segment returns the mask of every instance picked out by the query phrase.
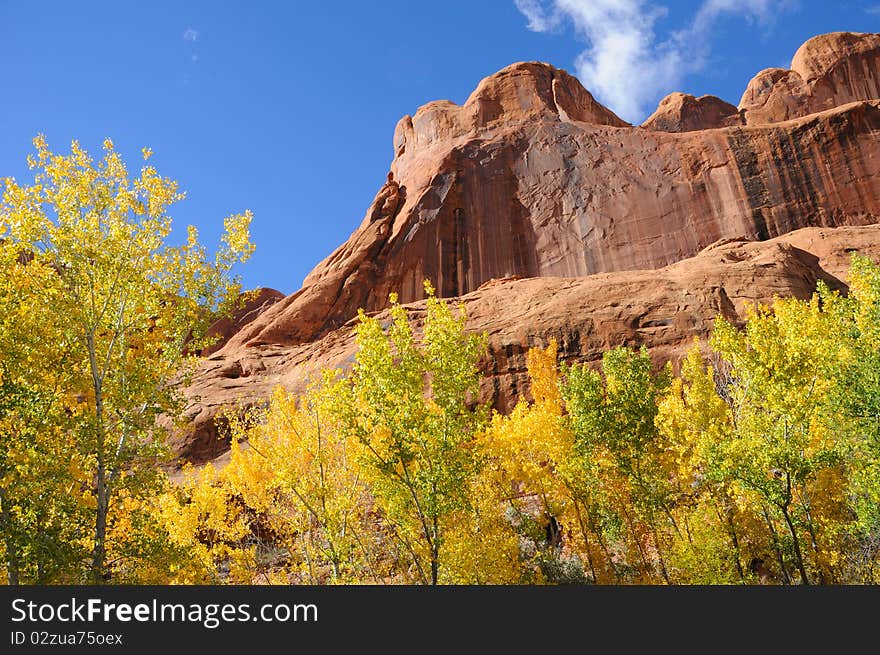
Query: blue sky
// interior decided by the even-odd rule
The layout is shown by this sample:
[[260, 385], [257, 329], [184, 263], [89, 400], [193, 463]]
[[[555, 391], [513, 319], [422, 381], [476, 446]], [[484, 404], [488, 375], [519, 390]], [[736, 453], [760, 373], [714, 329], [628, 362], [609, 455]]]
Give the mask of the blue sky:
[[240, 271], [247, 287], [270, 286], [287, 293], [295, 291], [310, 269], [350, 235], [385, 177], [392, 155], [391, 139], [396, 120], [428, 101], [442, 98], [463, 102], [481, 78], [517, 60], [543, 60], [577, 74], [600, 100], [631, 120], [642, 120], [666, 92], [712, 93], [736, 104], [749, 79], [762, 68], [787, 65], [798, 45], [815, 34], [841, 30], [880, 32], [880, 0], [517, 0], [384, 0], [380, 2], [42, 2], [38, 4], [0, 0], [0, 175], [29, 180], [25, 159], [35, 133], [45, 133], [53, 150], [65, 150], [74, 137], [96, 154], [104, 137], [111, 137], [135, 169], [142, 146], [151, 146], [158, 171], [179, 180], [189, 196], [174, 208], [175, 225], [196, 224], [208, 245], [216, 243], [224, 216], [250, 208], [256, 213], [252, 230], [257, 253]]

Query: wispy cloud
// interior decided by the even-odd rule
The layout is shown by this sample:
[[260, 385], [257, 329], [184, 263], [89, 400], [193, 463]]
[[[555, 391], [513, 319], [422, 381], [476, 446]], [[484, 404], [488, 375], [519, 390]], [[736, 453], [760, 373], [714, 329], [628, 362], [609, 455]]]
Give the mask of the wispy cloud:
[[186, 41], [194, 42], [198, 40], [199, 36], [199, 32], [192, 28], [193, 27], [188, 27], [183, 34], [183, 39]]
[[633, 122], [642, 120], [661, 96], [678, 88], [684, 77], [705, 68], [711, 51], [710, 32], [716, 22], [724, 16], [738, 17], [766, 26], [782, 11], [793, 5], [793, 0], [704, 0], [683, 29], [669, 33], [665, 38], [659, 38], [655, 30], [657, 23], [668, 14], [667, 8], [645, 0], [514, 0], [517, 7], [528, 21], [528, 29], [538, 32], [551, 32], [570, 21], [578, 37], [585, 40], [589, 46], [574, 60], [576, 74], [590, 91], [622, 117]]
[[869, 6], [864, 9], [867, 14], [880, 16], [880, 4], [876, 4], [878, 5]]
[[742, 17], [750, 21], [756, 21], [762, 24], [768, 24], [781, 12], [793, 7], [795, 3], [787, 0], [705, 0], [698, 11], [689, 32], [696, 33], [703, 29], [707, 30], [711, 29], [714, 23], [725, 14]]
[[537, 32], [545, 32], [554, 28], [559, 24], [561, 17], [560, 12], [552, 13], [546, 12], [540, 0], [514, 0], [515, 4], [518, 9], [528, 20], [528, 29]]

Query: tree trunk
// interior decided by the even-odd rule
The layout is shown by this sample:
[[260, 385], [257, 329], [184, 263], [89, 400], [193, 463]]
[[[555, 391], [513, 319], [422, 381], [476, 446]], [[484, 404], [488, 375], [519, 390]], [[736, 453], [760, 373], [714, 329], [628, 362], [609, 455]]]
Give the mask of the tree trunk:
[[785, 502], [779, 505], [787, 526], [793, 540], [793, 545], [795, 552], [797, 566], [801, 576], [803, 585], [809, 585], [810, 583], [806, 572], [799, 539], [789, 512], [789, 507], [792, 500], [792, 492], [791, 475], [788, 471], [786, 474], [786, 487]]
[[601, 526], [598, 525], [592, 513], [585, 502], [585, 509], [590, 526], [590, 527], [596, 536], [598, 542], [607, 560], [610, 569], [614, 576], [617, 583], [621, 583], [621, 578], [613, 559], [612, 555], [604, 538], [602, 535]]
[[762, 507], [763, 514], [773, 541], [774, 549], [777, 555], [777, 559], [784, 582], [788, 585], [792, 583], [786, 567], [780, 546], [778, 536], [774, 527], [772, 520], [766, 507]]
[[590, 544], [588, 537], [588, 532], [576, 500], [574, 500], [573, 505], [584, 542], [584, 549], [587, 557], [588, 563], [593, 580], [594, 583], [598, 584], [599, 582], [591, 553]]
[[672, 584], [667, 571], [658, 532], [656, 528], [653, 524], [653, 515], [651, 529], [654, 540], [661, 572], [663, 578], [667, 585], [671, 585]]
[[821, 550], [819, 546], [817, 533], [816, 533], [808, 501], [801, 502], [806, 518], [806, 525], [811, 541], [811, 546], [816, 558], [818, 575], [820, 585], [825, 585], [829, 584], [829, 576], [831, 584], [834, 582], [833, 573], [829, 572], [829, 575], [826, 575], [821, 555]]
[[788, 504], [783, 504], [780, 508], [783, 514], [784, 518], [793, 540], [793, 544], [798, 570], [801, 576], [803, 584], [807, 585], [811, 584], [806, 572], [799, 541], [797, 534], [788, 510]]
[[742, 566], [740, 545], [733, 517], [733, 508], [729, 499], [726, 495], [722, 495], [720, 499], [715, 502], [715, 509], [719, 519], [726, 526], [728, 535], [730, 539], [734, 553], [735, 563], [738, 575], [742, 584], [746, 583], [744, 571]]
[[741, 583], [745, 583], [745, 578], [744, 571], [742, 567], [740, 548], [739, 541], [735, 526], [731, 514], [727, 513], [728, 532], [733, 547], [736, 567]]
[[103, 461], [98, 464], [96, 495], [96, 510], [93, 553], [92, 554], [92, 584], [100, 584], [104, 581], [106, 549], [107, 504], [106, 472]]
[[12, 519], [8, 510], [7, 498], [5, 489], [0, 489], [0, 505], [2, 505], [2, 512], [0, 512], [0, 526], [2, 526], [5, 542], [7, 565], [7, 571], [8, 585], [13, 586], [19, 586], [19, 566], [17, 546], [11, 525]]
[[652, 581], [654, 577], [651, 571], [653, 567], [649, 566], [646, 554], [641, 543], [640, 535], [639, 535], [631, 518], [626, 510], [625, 504], [621, 509], [638, 551], [642, 564], [644, 573], [649, 576]]
[[104, 411], [101, 380], [98, 366], [94, 339], [94, 335], [89, 334], [87, 341], [95, 401], [96, 420], [95, 425], [96, 435], [96, 446], [95, 450], [97, 465], [95, 488], [96, 506], [94, 538], [94, 543], [92, 555], [91, 572], [93, 584], [100, 584], [104, 581], [105, 573], [107, 517], [109, 504], [109, 491], [105, 452], [105, 438], [103, 422]]
[[439, 533], [438, 518], [435, 513], [433, 517], [433, 537], [431, 541], [431, 585], [438, 585], [439, 571]]

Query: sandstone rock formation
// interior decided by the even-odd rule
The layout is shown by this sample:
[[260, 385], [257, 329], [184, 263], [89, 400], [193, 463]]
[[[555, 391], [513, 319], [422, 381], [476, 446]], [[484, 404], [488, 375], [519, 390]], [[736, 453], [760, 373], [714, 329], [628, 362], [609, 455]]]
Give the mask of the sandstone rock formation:
[[875, 253], [880, 219], [880, 95], [878, 85], [880, 35], [829, 34], [808, 41], [796, 54], [790, 71], [762, 72], [750, 84], [738, 110], [716, 98], [672, 94], [642, 127], [630, 126], [596, 102], [574, 77], [551, 66], [535, 62], [514, 64], [483, 80], [464, 105], [433, 101], [399, 122], [394, 134], [391, 172], [352, 237], [313, 270], [299, 291], [277, 302], [241, 328], [206, 361], [191, 390], [193, 430], [179, 436], [179, 451], [196, 459], [217, 453], [215, 413], [226, 402], [259, 403], [278, 382], [294, 388], [318, 366], [346, 366], [352, 358], [351, 322], [358, 309], [382, 311], [392, 290], [406, 303], [423, 299], [422, 281], [429, 277], [442, 297], [463, 296], [475, 329], [488, 329], [493, 340], [490, 383], [498, 407], [506, 407], [521, 389], [525, 350], [532, 340], [557, 335], [563, 356], [589, 360], [618, 343], [646, 343], [659, 358], [676, 356], [693, 335], [704, 335], [714, 314], [740, 315], [743, 301], [811, 293], [818, 278], [839, 278], [850, 247]]
[[285, 297], [282, 292], [269, 288], [260, 288], [246, 294], [241, 305], [230, 316], [217, 320], [208, 330], [208, 336], [218, 337], [217, 341], [202, 351], [201, 356], [208, 356], [221, 349], [233, 335], [237, 333], [246, 325], [255, 319], [272, 305]]
[[657, 110], [641, 126], [647, 129], [665, 132], [687, 132], [733, 126], [744, 124], [738, 108], [714, 96], [708, 95], [697, 98], [691, 95], [675, 92], [665, 97], [660, 103]]
[[[857, 251], [880, 260], [880, 224], [862, 227], [807, 228], [764, 242], [735, 239], [715, 243], [696, 256], [660, 269], [618, 272], [571, 278], [552, 277], [494, 280], [461, 297], [468, 315], [468, 329], [489, 333], [489, 354], [483, 364], [482, 398], [505, 412], [527, 388], [526, 354], [530, 346], [546, 345], [551, 337], [557, 339], [561, 359], [572, 361], [597, 361], [604, 351], [619, 345], [647, 346], [657, 362], [680, 359], [696, 337], [706, 337], [717, 314], [738, 322], [744, 317], [747, 304], [772, 301], [774, 296], [808, 298], [821, 278], [834, 289], [844, 289], [851, 251]], [[218, 412], [228, 406], [249, 406], [261, 403], [276, 385], [302, 391], [309, 378], [325, 367], [346, 368], [354, 361], [354, 319], [312, 343], [293, 345], [268, 344], [234, 349], [226, 348], [208, 358], [189, 392], [196, 401], [190, 409], [191, 429], [177, 435], [173, 446], [183, 456], [197, 462], [213, 458], [229, 448], [214, 422]], [[412, 316], [421, 317], [425, 303], [417, 302], [407, 306]]]
[[[673, 98], [649, 122], [650, 130], [630, 127], [597, 103], [576, 79], [543, 63], [515, 64], [486, 79], [460, 108], [449, 102], [433, 102], [401, 120], [395, 132], [392, 171], [397, 185], [405, 191], [392, 215], [376, 220], [374, 206], [348, 241], [314, 269], [299, 292], [286, 298], [232, 339], [236, 345], [307, 343], [346, 322], [360, 306], [371, 312], [385, 307], [389, 293], [396, 290], [404, 302], [422, 298], [422, 279], [431, 278], [442, 297], [462, 295], [497, 277], [577, 276], [609, 271], [659, 267], [692, 255], [718, 239], [738, 237], [765, 239], [802, 227], [869, 224], [880, 220], [880, 160], [875, 156], [880, 125], [880, 101], [873, 99], [874, 86], [859, 83], [834, 95], [848, 100], [862, 93], [864, 100], [781, 123], [675, 133], [655, 130], [712, 127], [740, 119], [718, 100]], [[831, 66], [809, 46], [808, 42], [796, 59], [804, 70], [849, 70], [856, 64]], [[833, 42], [857, 43], [844, 50], [863, 62], [875, 38], [851, 36]]]
[[748, 125], [755, 125], [785, 121], [847, 104], [880, 97], [880, 34], [831, 33], [818, 36], [804, 43], [794, 56], [789, 70], [774, 68], [764, 70], [751, 81], [742, 97], [739, 107]]

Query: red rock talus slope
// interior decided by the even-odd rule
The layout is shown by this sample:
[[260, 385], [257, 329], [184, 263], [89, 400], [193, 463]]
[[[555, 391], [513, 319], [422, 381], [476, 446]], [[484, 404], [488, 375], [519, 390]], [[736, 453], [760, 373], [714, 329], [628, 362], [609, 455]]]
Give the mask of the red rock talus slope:
[[[423, 299], [422, 279], [431, 278], [442, 297], [465, 296], [477, 329], [482, 306], [513, 336], [493, 350], [494, 362], [503, 369], [528, 346], [529, 329], [545, 335], [556, 328], [567, 356], [589, 359], [605, 348], [624, 341], [646, 343], [661, 355], [672, 354], [691, 333], [705, 333], [705, 321], [729, 306], [711, 289], [722, 289], [735, 307], [738, 298], [768, 299], [773, 292], [805, 294], [823, 273], [818, 263], [800, 250], [767, 251], [765, 263], [754, 263], [758, 245], [735, 246], [748, 251], [739, 264], [709, 271], [705, 252], [691, 262], [684, 261], [721, 239], [767, 240], [808, 226], [845, 227], [829, 250], [844, 256], [848, 239], [867, 234], [849, 228], [880, 222], [880, 95], [877, 91], [880, 35], [832, 34], [811, 39], [798, 52], [786, 76], [758, 74], [737, 109], [718, 99], [672, 94], [642, 127], [629, 126], [596, 102], [575, 78], [546, 64], [520, 62], [484, 79], [463, 106], [444, 101], [430, 103], [399, 122], [394, 134], [392, 170], [353, 236], [311, 272], [299, 291], [279, 301], [242, 328], [206, 362], [192, 389], [194, 432], [183, 436], [180, 449], [195, 456], [213, 439], [216, 407], [237, 399], [257, 403], [276, 382], [294, 386], [311, 366], [347, 364], [351, 355], [348, 323], [361, 306], [372, 312], [384, 309], [393, 290], [407, 303]], [[518, 390], [514, 373], [498, 373], [497, 403], [503, 407]], [[624, 310], [631, 302], [684, 311], [643, 320], [635, 307]], [[549, 322], [539, 325], [522, 313], [527, 298]], [[510, 277], [533, 278], [517, 282], [486, 283]], [[703, 276], [681, 277], [689, 270], [704, 270]]]

